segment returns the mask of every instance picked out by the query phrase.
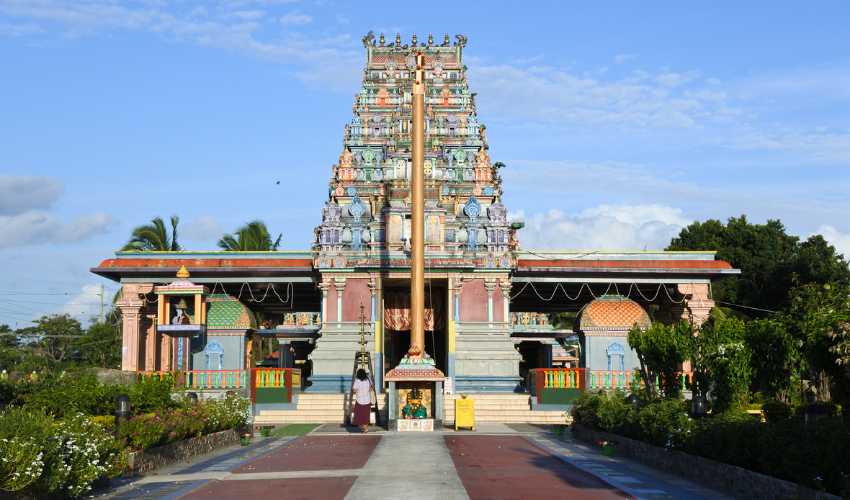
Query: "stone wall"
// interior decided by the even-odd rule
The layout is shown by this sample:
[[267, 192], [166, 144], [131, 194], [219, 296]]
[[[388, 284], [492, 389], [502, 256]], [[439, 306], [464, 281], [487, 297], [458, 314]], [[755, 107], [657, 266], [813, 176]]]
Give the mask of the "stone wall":
[[622, 436], [594, 430], [577, 424], [572, 424], [573, 435], [578, 439], [592, 444], [603, 440], [616, 443], [615, 454], [634, 459], [646, 465], [690, 479], [712, 488], [724, 491], [736, 497], [747, 498], [758, 498], [768, 500], [803, 499], [838, 499], [839, 497], [823, 492], [819, 492], [797, 484], [735, 466], [674, 450], [668, 450]]
[[127, 472], [131, 475], [143, 475], [165, 466], [178, 462], [187, 460], [195, 456], [205, 454], [217, 449], [238, 443], [240, 439], [237, 431], [232, 429], [180, 441], [142, 451], [130, 452], [128, 459], [128, 468]]

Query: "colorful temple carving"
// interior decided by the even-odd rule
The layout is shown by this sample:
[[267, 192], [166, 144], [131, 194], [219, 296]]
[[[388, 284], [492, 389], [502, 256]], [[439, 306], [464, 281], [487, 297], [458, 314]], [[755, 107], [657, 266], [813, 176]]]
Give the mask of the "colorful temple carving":
[[[358, 346], [361, 304], [370, 328], [368, 349], [373, 356], [377, 389], [384, 389], [383, 375], [398, 364], [410, 344], [411, 120], [412, 110], [413, 46], [424, 55], [427, 93], [425, 97], [425, 348], [446, 378], [446, 392], [511, 392], [524, 388], [528, 369], [551, 366], [553, 346], [560, 347], [566, 337], [580, 336], [582, 363], [601, 369], [632, 369], [635, 362], [624, 333], [632, 326], [686, 318], [699, 325], [711, 310], [710, 280], [738, 272], [709, 252], [554, 252], [522, 250], [516, 232], [522, 225], [509, 222], [498, 167], [490, 159], [484, 125], [479, 120], [462, 57], [467, 38], [403, 42], [367, 35], [363, 40], [366, 56], [362, 87], [355, 98], [352, 119], [344, 128], [342, 147], [331, 170], [328, 193], [311, 249], [303, 252], [119, 252], [92, 271], [123, 283], [120, 307], [124, 331], [123, 369], [136, 371], [202, 368], [245, 369], [270, 361], [257, 355], [271, 339], [281, 352], [275, 362], [301, 368], [306, 392], [346, 392], [350, 384], [352, 361]], [[174, 300], [166, 291], [181, 285], [176, 271], [184, 266], [191, 273], [192, 297], [189, 314], [197, 329], [184, 338], [166, 328], [161, 301]], [[549, 313], [575, 312], [576, 324], [556, 329], [549, 324]], [[182, 357], [172, 354], [182, 345]]]

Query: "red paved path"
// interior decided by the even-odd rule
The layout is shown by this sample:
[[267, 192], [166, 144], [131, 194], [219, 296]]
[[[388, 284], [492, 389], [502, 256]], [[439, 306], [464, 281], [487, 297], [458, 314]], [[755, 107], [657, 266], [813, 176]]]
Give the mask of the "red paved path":
[[303, 478], [281, 479], [213, 481], [181, 498], [184, 499], [222, 499], [220, 500], [255, 498], [284, 498], [288, 500], [305, 499], [342, 500], [350, 489], [356, 479], [355, 477], [337, 477], [333, 478]]
[[235, 473], [300, 471], [311, 470], [357, 469], [363, 467], [380, 440], [380, 436], [305, 436], [296, 439], [234, 470]]
[[595, 477], [568, 464], [520, 436], [446, 436], [445, 440], [458, 474], [471, 499], [554, 499], [558, 498], [583, 499], [622, 499], [630, 496]]

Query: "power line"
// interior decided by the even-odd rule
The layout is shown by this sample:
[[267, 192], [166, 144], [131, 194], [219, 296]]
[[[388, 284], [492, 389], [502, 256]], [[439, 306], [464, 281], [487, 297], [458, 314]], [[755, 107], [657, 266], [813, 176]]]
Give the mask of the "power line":
[[743, 305], [720, 301], [716, 301], [716, 303], [725, 305], [729, 306], [742, 308], [764, 312], [775, 314], [779, 314], [779, 311], [772, 310]]

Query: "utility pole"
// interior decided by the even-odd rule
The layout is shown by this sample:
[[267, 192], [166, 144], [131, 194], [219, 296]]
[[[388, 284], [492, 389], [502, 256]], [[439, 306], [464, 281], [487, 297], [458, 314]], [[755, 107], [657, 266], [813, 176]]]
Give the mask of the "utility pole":
[[100, 301], [100, 322], [103, 323], [105, 322], [105, 318], [104, 311], [105, 307], [104, 294], [105, 293], [104, 286], [102, 283], [100, 286], [100, 291], [99, 295]]

